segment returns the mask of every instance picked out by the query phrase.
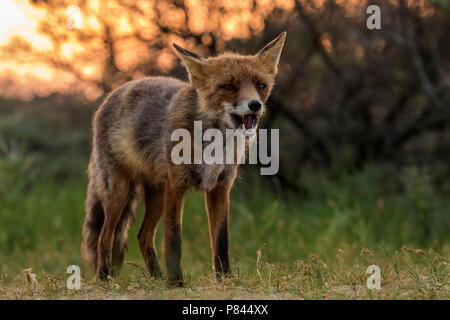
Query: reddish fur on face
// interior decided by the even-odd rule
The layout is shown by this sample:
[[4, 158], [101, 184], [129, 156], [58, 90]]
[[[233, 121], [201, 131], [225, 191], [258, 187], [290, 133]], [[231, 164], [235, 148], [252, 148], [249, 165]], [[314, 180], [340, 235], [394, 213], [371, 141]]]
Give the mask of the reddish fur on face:
[[[218, 57], [206, 59], [209, 64], [205, 68], [207, 76], [197, 89], [204, 105], [217, 111], [221, 111], [223, 101], [231, 104], [236, 105], [245, 100], [250, 100], [257, 97], [264, 103], [266, 102], [274, 83], [274, 79], [261, 71], [256, 58], [252, 56], [241, 56], [231, 53], [227, 53]], [[222, 89], [221, 87], [226, 84], [232, 84], [236, 89], [235, 91]], [[262, 83], [266, 86], [264, 90], [257, 90], [257, 83]]]
[[[89, 182], [87, 193], [82, 249], [84, 259], [94, 267], [99, 278], [104, 279], [120, 268], [125, 254], [128, 229], [133, 221], [138, 199], [144, 197], [146, 208], [144, 220], [138, 236], [141, 252], [150, 274], [155, 277], [161, 276], [154, 239], [157, 222], [164, 217], [164, 260], [170, 284], [181, 285], [183, 281], [180, 263], [181, 253], [181, 219], [185, 192], [192, 188], [202, 190], [205, 194], [213, 254], [213, 265], [218, 275], [229, 272], [228, 247], [228, 220], [230, 199], [229, 194], [237, 173], [238, 164], [186, 164], [176, 165], [168, 158], [175, 143], [169, 138], [175, 129], [185, 128], [192, 133], [194, 121], [202, 120], [203, 130], [214, 128], [225, 131], [227, 124], [223, 122], [224, 102], [233, 105], [256, 98], [265, 104], [273, 86], [279, 58], [285, 37], [283, 33], [254, 56], [244, 56], [232, 53], [225, 53], [216, 57], [205, 59], [175, 45], [176, 50], [188, 70], [190, 82], [186, 83], [176, 79], [164, 77], [151, 77], [129, 82], [109, 94], [96, 113], [93, 122], [93, 146], [88, 170]], [[225, 89], [223, 85], [232, 85], [232, 90]]]

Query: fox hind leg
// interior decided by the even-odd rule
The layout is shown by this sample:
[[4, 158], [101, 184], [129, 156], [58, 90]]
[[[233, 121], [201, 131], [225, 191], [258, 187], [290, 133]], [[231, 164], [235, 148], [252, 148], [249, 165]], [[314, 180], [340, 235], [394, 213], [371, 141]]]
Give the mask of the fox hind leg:
[[104, 210], [105, 216], [104, 222], [98, 239], [98, 250], [97, 275], [99, 279], [105, 279], [110, 275], [112, 275], [112, 254], [114, 238], [116, 229], [121, 219], [122, 214], [130, 199], [130, 182], [119, 173], [113, 173], [109, 179], [107, 192], [102, 202]]
[[183, 277], [181, 267], [181, 247], [182, 243], [181, 234], [182, 217], [185, 191], [170, 185], [170, 181], [165, 184], [164, 199], [164, 260], [167, 272], [169, 285], [178, 286], [184, 286]]
[[146, 207], [144, 220], [140, 229], [138, 236], [139, 244], [141, 252], [149, 272], [150, 276], [157, 278], [161, 278], [161, 272], [157, 258], [157, 251], [155, 245], [155, 237], [157, 224], [163, 214], [164, 206], [164, 187], [151, 185], [146, 184], [144, 189], [145, 191], [145, 203]]
[[138, 196], [136, 188], [132, 188], [132, 190], [127, 203], [123, 211], [115, 229], [114, 236], [112, 251], [112, 275], [117, 275], [120, 269], [124, 259], [127, 248], [128, 235], [128, 231], [134, 220], [138, 201], [137, 198]]

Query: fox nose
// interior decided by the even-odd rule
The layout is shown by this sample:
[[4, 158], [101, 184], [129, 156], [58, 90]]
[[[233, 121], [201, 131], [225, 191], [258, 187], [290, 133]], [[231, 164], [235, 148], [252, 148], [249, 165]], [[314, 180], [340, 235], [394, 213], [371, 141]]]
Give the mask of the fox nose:
[[262, 105], [259, 101], [255, 100], [251, 100], [248, 104], [249, 109], [255, 112], [259, 111], [260, 110]]

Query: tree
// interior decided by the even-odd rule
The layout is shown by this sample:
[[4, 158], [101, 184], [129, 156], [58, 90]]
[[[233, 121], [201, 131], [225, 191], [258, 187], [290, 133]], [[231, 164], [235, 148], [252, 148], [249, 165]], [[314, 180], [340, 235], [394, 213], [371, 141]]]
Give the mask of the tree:
[[68, 8], [74, 1], [62, 0], [36, 0], [28, 2], [45, 13], [38, 30], [51, 42], [51, 50], [38, 50], [22, 39], [16, 38], [0, 50], [0, 57], [5, 61], [38, 62], [66, 72], [79, 82], [105, 93], [127, 81], [156, 73], [165, 73], [184, 78], [185, 73], [172, 52], [171, 43], [176, 42], [202, 55], [215, 54], [229, 48], [248, 53], [255, 53], [257, 49], [284, 30], [288, 31], [287, 41], [282, 55], [277, 84], [271, 98], [265, 126], [280, 128], [281, 148], [290, 151], [281, 153], [280, 179], [287, 185], [295, 185], [303, 167], [348, 169], [361, 168], [370, 161], [404, 164], [411, 161], [423, 164], [444, 163], [447, 168], [450, 158], [450, 133], [448, 129], [450, 121], [450, 33], [450, 7], [446, 1], [428, 0], [419, 1], [393, 0], [372, 1], [381, 8], [381, 30], [366, 28], [366, 4], [360, 1], [302, 0], [281, 1], [269, 0], [205, 1], [197, 0], [130, 1], [126, 0], [106, 1], [81, 0], [76, 3], [82, 15], [82, 27], [67, 28]]
[[205, 55], [213, 54], [224, 49], [226, 41], [233, 37], [244, 38], [261, 31], [264, 26], [264, 19], [276, 6], [274, 1], [235, 1], [231, 4], [227, 1], [136, 1], [124, 0], [108, 1], [80, 0], [75, 3], [71, 0], [30, 0], [29, 4], [43, 13], [43, 17], [39, 22], [39, 31], [51, 44], [49, 50], [38, 50], [20, 36], [13, 38], [10, 43], [1, 50], [1, 59], [24, 63], [40, 63], [66, 72], [82, 83], [93, 85], [105, 94], [124, 82], [154, 73], [169, 72], [181, 73], [181, 69], [173, 70], [177, 64], [170, 43], [176, 42]]

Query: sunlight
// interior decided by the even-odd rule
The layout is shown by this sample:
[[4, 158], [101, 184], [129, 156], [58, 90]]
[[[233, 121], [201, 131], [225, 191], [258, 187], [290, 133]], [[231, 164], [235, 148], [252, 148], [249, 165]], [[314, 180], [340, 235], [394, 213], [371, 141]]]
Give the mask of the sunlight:
[[38, 22], [41, 19], [45, 16], [45, 12], [36, 9], [30, 6], [25, 2], [19, 2], [12, 0], [4, 0], [0, 2], [0, 45], [5, 44], [15, 35], [19, 35], [23, 38], [31, 43], [35, 47], [39, 49], [51, 49], [50, 41], [46, 38], [38, 34], [37, 30]]
[[81, 12], [79, 7], [75, 5], [71, 5], [66, 9], [67, 23], [67, 27], [70, 29], [81, 29], [83, 25], [83, 20]]
[[8, 40], [10, 36], [16, 32], [20, 31], [19, 28], [28, 28], [34, 24], [33, 20], [29, 19], [24, 13], [19, 6], [19, 5], [12, 0], [5, 0], [0, 2], [0, 42], [3, 43]]
[[[39, 92], [54, 92], [61, 73], [65, 73], [65, 78], [72, 68], [78, 74], [73, 78], [74, 84], [69, 85], [69, 89], [78, 87], [81, 74], [89, 78], [101, 79], [108, 50], [114, 50], [114, 62], [120, 71], [129, 72], [134, 77], [146, 72], [138, 69], [145, 61], [151, 61], [160, 71], [169, 72], [178, 63], [168, 43], [177, 42], [192, 50], [200, 44], [191, 37], [184, 38], [179, 36], [185, 32], [200, 36], [200, 42], [206, 46], [213, 45], [217, 49], [223, 49], [223, 42], [238, 38], [242, 39], [260, 33], [266, 26], [266, 20], [271, 12], [277, 8], [289, 12], [295, 8], [295, 0], [219, 0], [214, 3], [206, 0], [184, 0], [184, 9], [169, 1], [125, 2], [91, 0], [85, 1], [61, 0], [56, 6], [38, 2], [34, 6], [25, 0], [1, 0], [0, 5], [0, 46], [9, 46], [10, 56], [0, 63], [0, 82], [14, 83], [19, 78], [32, 77], [27, 90], [38, 88]], [[345, 0], [336, 0], [337, 4], [344, 8], [347, 16], [358, 15], [366, 1]], [[308, 1], [302, 0], [306, 14], [323, 11], [325, 0]], [[422, 16], [432, 15], [433, 11], [424, 0], [416, 2], [407, 1], [409, 6], [416, 6], [423, 11]], [[328, 34], [322, 34], [320, 40], [326, 51], [330, 53], [334, 46]], [[114, 44], [109, 49], [105, 44], [105, 26], [108, 26], [108, 35]], [[33, 61], [31, 57], [27, 52], [34, 52]], [[14, 54], [22, 49], [25, 54]], [[26, 89], [18, 88], [13, 92], [18, 92]], [[215, 37], [221, 40], [213, 43]]]

